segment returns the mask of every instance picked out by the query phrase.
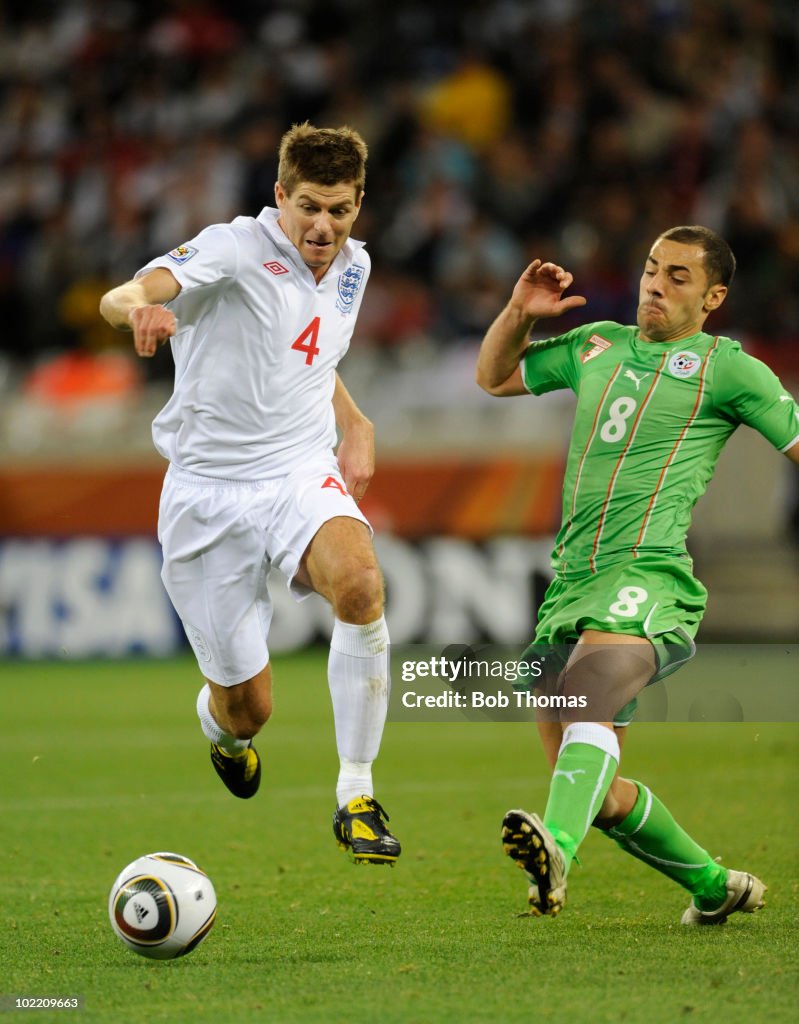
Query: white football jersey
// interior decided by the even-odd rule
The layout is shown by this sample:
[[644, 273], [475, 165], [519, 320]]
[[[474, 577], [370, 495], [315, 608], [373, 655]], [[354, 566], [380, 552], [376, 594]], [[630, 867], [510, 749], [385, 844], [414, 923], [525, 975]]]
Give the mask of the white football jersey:
[[332, 401], [336, 366], [347, 351], [370, 270], [370, 259], [361, 242], [348, 239], [319, 284], [277, 222], [279, 210], [266, 207], [257, 218], [239, 216], [230, 223], [209, 226], [188, 242], [147, 264], [136, 276], [161, 266], [171, 270], [182, 290], [169, 305], [177, 319], [177, 331], [171, 342], [175, 366], [174, 393], [152, 424], [156, 449], [175, 466], [201, 475], [224, 479], [259, 480], [285, 475], [311, 456], [329, 452], [337, 441]]

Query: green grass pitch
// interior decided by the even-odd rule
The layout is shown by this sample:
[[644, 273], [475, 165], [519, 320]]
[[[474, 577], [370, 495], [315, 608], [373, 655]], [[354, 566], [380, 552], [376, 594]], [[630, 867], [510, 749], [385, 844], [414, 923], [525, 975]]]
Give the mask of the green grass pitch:
[[[383, 1024], [582, 1022], [743, 1022], [796, 1019], [798, 726], [789, 724], [641, 724], [631, 730], [625, 753], [625, 773], [646, 780], [694, 835], [727, 864], [756, 871], [769, 884], [767, 908], [757, 915], [737, 915], [721, 928], [686, 931], [678, 923], [688, 895], [596, 834], [590, 834], [570, 875], [569, 904], [559, 919], [524, 918], [525, 878], [502, 853], [498, 827], [508, 806], [542, 810], [546, 791], [545, 766], [530, 725], [523, 723], [389, 723], [375, 774], [377, 792], [405, 849], [396, 869], [355, 866], [335, 846], [330, 825], [337, 765], [322, 651], [275, 660], [275, 715], [258, 742], [266, 766], [259, 796], [246, 804], [228, 795], [214, 774], [193, 710], [199, 678], [193, 661], [57, 664], [1, 663], [0, 996], [84, 997], [82, 1010], [30, 1011], [38, 1021], [77, 1020], [118, 1024], [270, 1022], [300, 1024], [378, 1020]], [[185, 959], [165, 963], [150, 962], [125, 949], [111, 932], [106, 907], [111, 882], [124, 865], [140, 854], [166, 848], [194, 858], [212, 877], [219, 899], [218, 921], [204, 944]]]

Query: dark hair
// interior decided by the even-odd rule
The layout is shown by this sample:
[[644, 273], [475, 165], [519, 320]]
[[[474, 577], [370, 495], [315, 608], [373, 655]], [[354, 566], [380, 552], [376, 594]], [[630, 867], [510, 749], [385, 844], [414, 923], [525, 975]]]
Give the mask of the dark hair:
[[278, 181], [289, 196], [301, 181], [327, 186], [353, 182], [357, 199], [363, 190], [365, 182], [365, 168], [368, 152], [366, 144], [358, 132], [346, 126], [335, 129], [327, 128], [317, 128], [307, 122], [296, 124], [282, 137], [279, 152]]
[[709, 286], [719, 283], [728, 287], [733, 279], [736, 267], [735, 257], [728, 243], [716, 231], [700, 225], [674, 227], [662, 233], [658, 239], [665, 239], [684, 244], [698, 245], [704, 251], [704, 264]]

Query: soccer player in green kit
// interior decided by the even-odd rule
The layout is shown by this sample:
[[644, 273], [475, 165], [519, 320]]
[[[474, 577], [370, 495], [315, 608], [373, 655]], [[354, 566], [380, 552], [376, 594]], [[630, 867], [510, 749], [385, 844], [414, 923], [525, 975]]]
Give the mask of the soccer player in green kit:
[[486, 333], [478, 359], [477, 384], [499, 397], [571, 388], [578, 397], [564, 483], [563, 518], [552, 558], [556, 575], [540, 608], [534, 644], [572, 649], [556, 680], [559, 693], [583, 698], [588, 708], [577, 718], [537, 722], [552, 774], [544, 818], [523, 810], [508, 811], [501, 827], [504, 850], [528, 873], [530, 913], [556, 915], [565, 904], [568, 870], [591, 824], [615, 840], [622, 849], [680, 883], [693, 897], [681, 920], [686, 925], [721, 924], [735, 911], [751, 912], [762, 907], [766, 885], [750, 873], [723, 868], [680, 827], [660, 800], [643, 784], [619, 775], [620, 752], [638, 692], [691, 657], [707, 594], [694, 575], [685, 543], [693, 506], [707, 487], [722, 447], [741, 422], [750, 426], [799, 464], [799, 408], [767, 366], [743, 352], [738, 342], [703, 332], [704, 320], [723, 303], [734, 274], [735, 259], [726, 241], [708, 228], [693, 226], [668, 229], [654, 241], [641, 276], [636, 328], [611, 322], [592, 323], [544, 341], [529, 342], [532, 324], [586, 304], [583, 296], [564, 296], [573, 276], [558, 265], [535, 260], [523, 271], [509, 302]]

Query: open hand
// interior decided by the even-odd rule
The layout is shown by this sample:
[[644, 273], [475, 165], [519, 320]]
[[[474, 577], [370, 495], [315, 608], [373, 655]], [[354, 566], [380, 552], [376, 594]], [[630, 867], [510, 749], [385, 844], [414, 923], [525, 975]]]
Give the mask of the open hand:
[[513, 291], [510, 304], [518, 309], [524, 316], [535, 319], [558, 316], [571, 309], [585, 305], [587, 300], [582, 296], [574, 295], [563, 298], [561, 294], [573, 284], [573, 275], [556, 264], [536, 259], [529, 264], [519, 279]]

